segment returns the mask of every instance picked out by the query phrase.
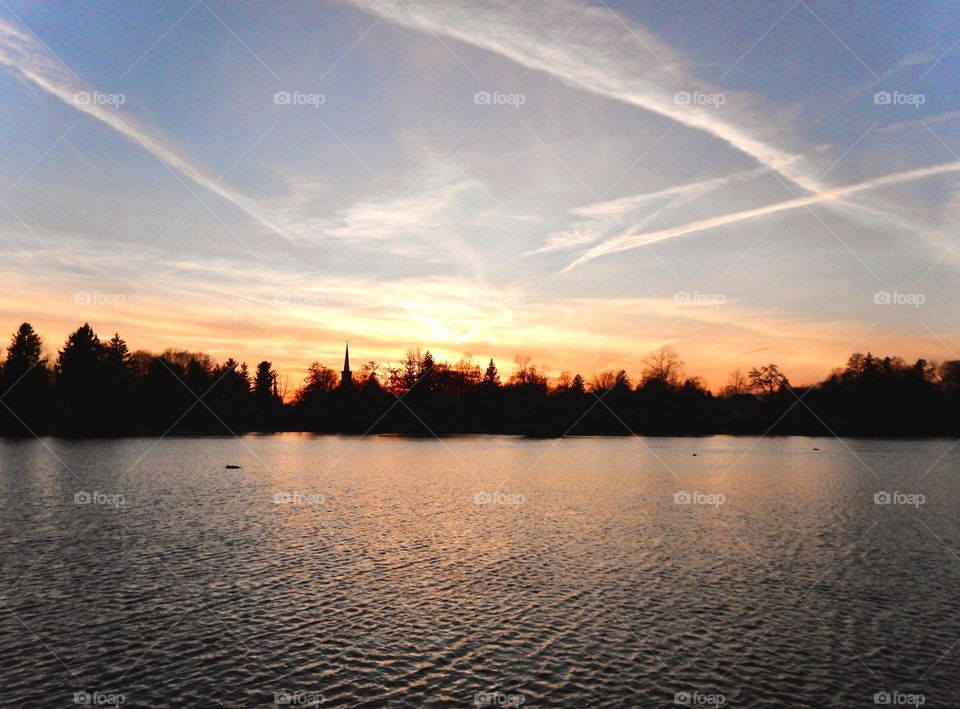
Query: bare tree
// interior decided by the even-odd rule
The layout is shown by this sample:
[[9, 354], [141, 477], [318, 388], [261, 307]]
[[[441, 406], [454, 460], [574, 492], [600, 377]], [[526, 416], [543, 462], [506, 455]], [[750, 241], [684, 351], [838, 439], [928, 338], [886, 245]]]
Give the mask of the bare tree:
[[590, 391], [597, 394], [601, 394], [613, 388], [617, 380], [617, 376], [613, 371], [607, 370], [594, 375], [590, 384]]
[[749, 390], [750, 384], [748, 378], [743, 374], [739, 368], [729, 374], [728, 384], [724, 388], [722, 393], [726, 396], [733, 396], [743, 394]]
[[641, 384], [657, 383], [672, 387], [679, 386], [682, 380], [684, 363], [680, 358], [676, 350], [671, 345], [665, 345], [650, 354], [642, 361], [643, 367], [641, 378]]

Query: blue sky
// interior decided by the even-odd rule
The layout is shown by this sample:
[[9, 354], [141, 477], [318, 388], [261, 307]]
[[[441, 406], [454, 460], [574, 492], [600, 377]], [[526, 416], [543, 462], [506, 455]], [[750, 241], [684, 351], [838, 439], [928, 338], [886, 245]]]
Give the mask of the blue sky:
[[416, 345], [455, 359], [465, 352], [509, 366], [514, 354], [528, 353], [552, 371], [639, 370], [643, 354], [666, 343], [678, 348], [690, 371], [718, 387], [731, 370], [775, 360], [796, 381], [817, 380], [857, 349], [935, 359], [959, 358], [957, 291], [960, 128], [960, 6], [955, 3], [637, 3], [348, 0], [334, 3], [4, 3], [0, 11], [0, 319], [11, 332], [23, 318], [39, 326], [52, 353], [72, 327], [87, 319], [104, 335], [118, 329], [134, 346], [157, 350], [176, 345], [252, 360], [272, 358], [294, 385], [313, 358], [335, 366], [348, 337], [358, 358], [389, 362]]

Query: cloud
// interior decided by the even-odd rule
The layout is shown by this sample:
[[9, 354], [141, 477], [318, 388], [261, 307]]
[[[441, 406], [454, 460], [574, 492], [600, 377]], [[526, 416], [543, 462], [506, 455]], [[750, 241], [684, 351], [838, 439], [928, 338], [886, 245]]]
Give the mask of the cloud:
[[[274, 271], [206, 261], [156, 261], [150, 273], [135, 283], [112, 283], [93, 278], [69, 282], [50, 273], [41, 278], [19, 263], [0, 265], [0, 277], [11, 286], [0, 294], [0, 331], [9, 331], [28, 318], [53, 350], [74, 327], [87, 320], [101, 335], [118, 331], [132, 347], [160, 351], [172, 346], [207, 352], [221, 361], [230, 356], [252, 362], [267, 359], [294, 383], [299, 382], [309, 361], [336, 363], [342, 356], [342, 343], [348, 336], [357, 361], [396, 362], [408, 347], [427, 347], [439, 358], [457, 359], [464, 351], [474, 352], [483, 362], [493, 357], [507, 375], [507, 365], [516, 354], [529, 354], [556, 374], [566, 368], [586, 375], [615, 364], [637, 374], [640, 356], [658, 346], [666, 335], [682, 350], [691, 370], [718, 384], [737, 361], [733, 356], [748, 349], [776, 345], [785, 354], [776, 361], [786, 367], [807, 355], [823, 374], [824, 360], [809, 353], [846, 354], [842, 346], [856, 324], [783, 319], [770, 312], [729, 301], [721, 308], [680, 305], [672, 297], [640, 298], [531, 297], [522, 291], [448, 277], [418, 277], [385, 282], [377, 278]], [[75, 302], [74, 293], [81, 291], [123, 295], [122, 305]]]
[[568, 229], [550, 235], [546, 244], [540, 248], [527, 252], [525, 256], [584, 246], [607, 236], [612, 229], [621, 229], [630, 221], [633, 229], [641, 228], [666, 212], [691, 202], [709, 193], [730, 185], [744, 182], [769, 172], [765, 167], [753, 170], [738, 172], [730, 175], [671, 187], [660, 190], [612, 200], [598, 202], [570, 210], [571, 214], [581, 218]]
[[960, 111], [952, 111], [940, 115], [898, 122], [880, 128], [877, 132], [883, 134], [895, 132], [914, 127], [937, 125], [952, 122], [960, 117]]
[[682, 69], [688, 62], [640, 27], [626, 27], [620, 17], [606, 9], [558, 0], [519, 3], [512, 0], [500, 0], [479, 5], [461, 0], [430, 4], [387, 0], [346, 0], [361, 9], [411, 29], [449, 37], [497, 54], [533, 70], [542, 71], [580, 89], [644, 109], [716, 137], [808, 191], [819, 192], [822, 188], [805, 167], [800, 156], [775, 146], [755, 134], [761, 129], [744, 125], [748, 113], [733, 107], [735, 102], [747, 104], [747, 96], [726, 91], [723, 108], [676, 101], [677, 92], [712, 94], [717, 92]]
[[202, 169], [178, 154], [151, 131], [105, 103], [78, 100], [78, 94], [94, 95], [91, 91], [58, 63], [32, 38], [14, 26], [0, 19], [0, 64], [7, 66], [21, 78], [71, 107], [98, 120], [134, 143], [166, 165], [208, 191], [218, 195], [279, 236], [289, 239], [287, 232], [272, 219], [258, 208], [256, 202], [228, 187]]
[[718, 216], [678, 226], [640, 234], [630, 233], [607, 241], [583, 253], [565, 268], [564, 272], [602, 256], [638, 248], [651, 243], [672, 239], [722, 226], [797, 208], [839, 200], [848, 196], [875, 189], [909, 182], [939, 175], [960, 172], [960, 161], [936, 165], [871, 179], [855, 184], [837, 188], [818, 194], [801, 197], [747, 210]]

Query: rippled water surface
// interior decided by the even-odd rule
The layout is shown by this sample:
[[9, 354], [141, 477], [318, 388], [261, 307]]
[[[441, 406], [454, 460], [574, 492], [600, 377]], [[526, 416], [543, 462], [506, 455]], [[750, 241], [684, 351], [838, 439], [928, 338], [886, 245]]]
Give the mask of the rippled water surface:
[[[324, 706], [470, 706], [479, 699], [549, 707], [702, 705], [723, 700], [726, 706], [873, 706], [877, 692], [888, 692], [892, 704], [921, 693], [927, 706], [960, 706], [960, 477], [960, 449], [943, 440], [920, 442], [750, 438], [525, 440], [503, 437], [422, 440], [284, 435], [241, 438], [0, 441], [0, 705], [69, 706], [122, 699], [126, 706], [265, 706], [322, 702]], [[874, 503], [879, 491], [893, 492], [891, 505]]]

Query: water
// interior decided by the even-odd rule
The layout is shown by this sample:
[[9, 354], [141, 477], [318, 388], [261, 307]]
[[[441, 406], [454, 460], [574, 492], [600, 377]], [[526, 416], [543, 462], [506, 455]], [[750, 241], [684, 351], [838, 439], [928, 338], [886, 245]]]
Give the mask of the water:
[[[469, 706], [479, 699], [535, 706], [672, 706], [677, 699], [701, 706], [873, 706], [876, 692], [889, 692], [892, 704], [922, 693], [926, 706], [960, 706], [960, 688], [954, 679], [960, 659], [960, 448], [945, 440], [915, 442], [756, 438], [523, 440], [501, 436], [422, 440], [281, 435], [232, 438], [0, 441], [0, 703], [6, 706], [68, 706], [123, 701], [125, 706], [266, 706], [320, 702], [325, 706]], [[874, 504], [875, 492], [900, 493], [891, 505]], [[674, 501], [685, 491], [691, 503]]]

